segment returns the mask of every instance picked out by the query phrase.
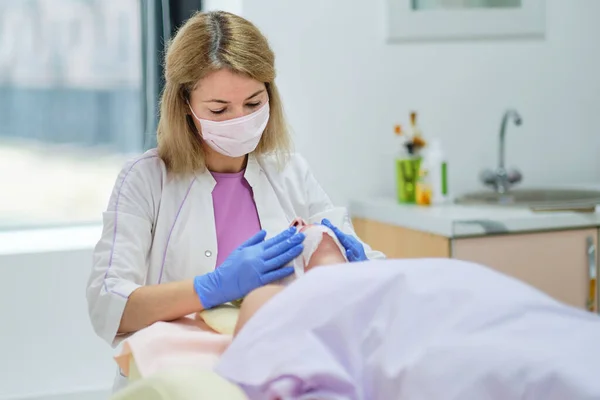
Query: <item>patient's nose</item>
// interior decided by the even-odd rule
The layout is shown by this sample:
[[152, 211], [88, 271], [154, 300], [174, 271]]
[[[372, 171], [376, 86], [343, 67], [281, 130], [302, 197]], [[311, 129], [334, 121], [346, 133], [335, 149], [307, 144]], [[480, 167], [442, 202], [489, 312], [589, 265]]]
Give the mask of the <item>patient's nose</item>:
[[301, 218], [296, 218], [292, 221], [291, 226], [299, 228], [302, 228], [306, 226], [307, 225], [305, 221]]

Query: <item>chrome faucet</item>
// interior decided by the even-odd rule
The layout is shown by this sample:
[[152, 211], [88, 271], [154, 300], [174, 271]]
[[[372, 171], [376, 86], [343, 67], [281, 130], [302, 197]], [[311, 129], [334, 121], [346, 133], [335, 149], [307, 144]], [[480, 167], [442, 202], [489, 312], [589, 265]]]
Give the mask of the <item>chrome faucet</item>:
[[499, 138], [499, 155], [498, 166], [495, 171], [489, 170], [482, 171], [481, 180], [485, 185], [493, 187], [497, 193], [502, 194], [508, 192], [511, 186], [518, 183], [522, 180], [522, 175], [517, 169], [507, 170], [505, 167], [505, 140], [507, 124], [510, 117], [518, 127], [522, 124], [522, 118], [516, 110], [510, 109], [505, 112], [505, 113], [502, 119]]

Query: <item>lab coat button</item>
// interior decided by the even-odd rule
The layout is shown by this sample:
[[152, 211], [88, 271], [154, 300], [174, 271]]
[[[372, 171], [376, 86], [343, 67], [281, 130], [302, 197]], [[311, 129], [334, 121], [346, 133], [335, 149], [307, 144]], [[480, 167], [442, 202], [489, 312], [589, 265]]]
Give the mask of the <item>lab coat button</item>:
[[207, 257], [211, 257], [212, 253], [211, 251], [207, 250], [205, 252], [205, 256]]

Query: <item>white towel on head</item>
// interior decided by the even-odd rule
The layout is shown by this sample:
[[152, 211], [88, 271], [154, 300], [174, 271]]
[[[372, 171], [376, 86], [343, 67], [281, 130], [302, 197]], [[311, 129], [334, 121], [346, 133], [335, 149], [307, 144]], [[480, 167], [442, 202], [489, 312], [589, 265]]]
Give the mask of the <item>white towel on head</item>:
[[337, 238], [333, 231], [325, 226], [316, 224], [305, 228], [303, 232], [306, 237], [303, 243], [304, 248], [301, 254], [293, 261], [294, 273], [295, 274], [285, 279], [283, 283], [287, 284], [300, 277], [305, 274], [305, 268], [308, 264], [313, 254], [317, 250], [323, 239], [323, 235], [327, 234], [331, 237], [339, 248], [342, 255], [345, 257], [345, 250]]

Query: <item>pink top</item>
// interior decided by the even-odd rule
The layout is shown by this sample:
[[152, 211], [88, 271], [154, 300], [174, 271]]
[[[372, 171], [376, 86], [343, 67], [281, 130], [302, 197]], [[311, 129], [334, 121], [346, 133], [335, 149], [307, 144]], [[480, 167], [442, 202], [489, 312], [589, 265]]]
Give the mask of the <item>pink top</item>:
[[252, 189], [244, 177], [244, 170], [238, 173], [222, 173], [210, 172], [216, 181], [216, 185], [212, 193], [217, 239], [218, 252], [216, 266], [220, 266], [230, 253], [255, 234], [261, 229], [258, 213], [254, 202]]

